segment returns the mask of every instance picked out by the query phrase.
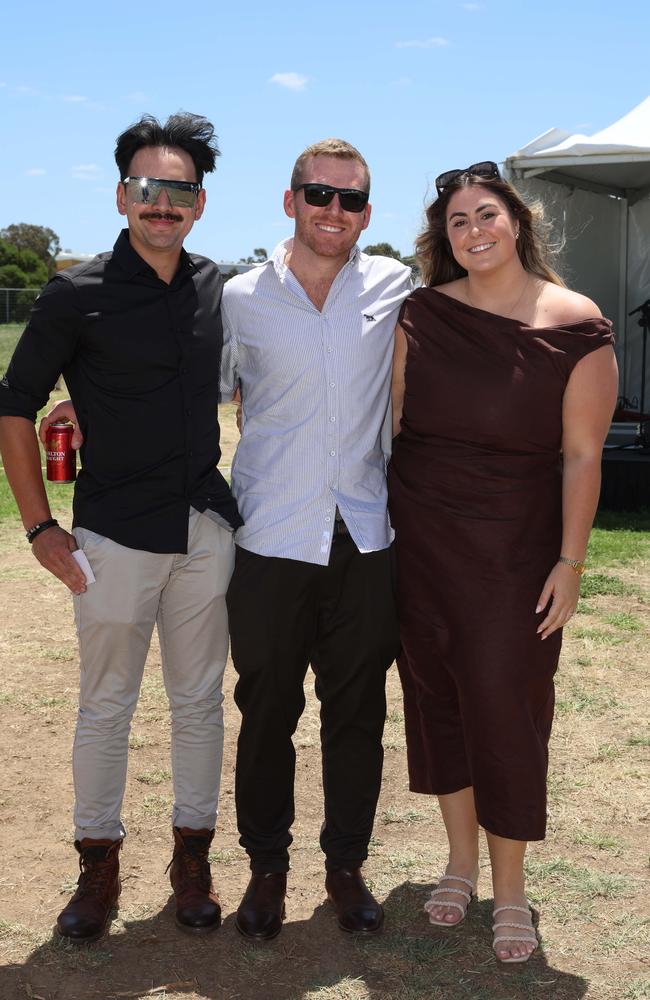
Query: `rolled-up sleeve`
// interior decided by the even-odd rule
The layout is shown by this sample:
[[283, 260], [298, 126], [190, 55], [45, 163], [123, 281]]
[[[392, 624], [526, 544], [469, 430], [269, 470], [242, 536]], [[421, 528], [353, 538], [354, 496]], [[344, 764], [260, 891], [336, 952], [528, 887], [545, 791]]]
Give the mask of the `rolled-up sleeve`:
[[5, 375], [0, 381], [0, 416], [20, 416], [35, 421], [38, 412], [47, 402], [49, 395], [77, 349], [81, 326], [81, 314], [77, 300], [77, 293], [70, 280], [57, 275], [45, 287], [35, 303], [26, 327], [16, 347]]

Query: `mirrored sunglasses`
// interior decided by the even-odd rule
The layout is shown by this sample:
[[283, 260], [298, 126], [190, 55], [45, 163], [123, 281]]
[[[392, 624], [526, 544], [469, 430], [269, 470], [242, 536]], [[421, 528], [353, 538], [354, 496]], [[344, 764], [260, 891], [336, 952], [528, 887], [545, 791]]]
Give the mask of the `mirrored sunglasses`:
[[463, 169], [454, 169], [444, 172], [436, 178], [435, 184], [438, 195], [442, 194], [446, 187], [452, 184], [461, 177], [467, 175], [477, 176], [486, 179], [492, 179], [501, 177], [498, 166], [494, 161], [481, 161]]
[[192, 182], [133, 176], [124, 178], [123, 184], [128, 186], [129, 194], [133, 202], [151, 205], [156, 203], [162, 191], [164, 190], [172, 207], [190, 208], [194, 207], [198, 193], [200, 189], [200, 184]]
[[309, 206], [322, 207], [329, 205], [337, 193], [341, 208], [348, 212], [359, 213], [363, 211], [369, 201], [369, 192], [356, 189], [339, 188], [325, 184], [311, 183], [303, 183], [292, 189], [296, 192], [303, 190], [305, 201]]

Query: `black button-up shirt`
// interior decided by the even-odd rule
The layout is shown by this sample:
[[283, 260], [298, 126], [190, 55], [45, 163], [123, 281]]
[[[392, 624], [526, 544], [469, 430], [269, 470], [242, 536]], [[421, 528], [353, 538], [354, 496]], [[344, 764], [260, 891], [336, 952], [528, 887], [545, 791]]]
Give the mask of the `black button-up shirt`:
[[39, 297], [0, 387], [0, 415], [22, 416], [34, 421], [62, 372], [84, 436], [80, 470], [74, 492], [74, 525], [96, 531], [126, 546], [159, 553], [186, 552], [189, 508], [214, 511], [233, 528], [243, 524], [226, 481], [216, 467], [220, 456], [217, 410], [222, 340], [220, 305], [223, 283], [217, 266], [209, 259], [182, 251], [177, 273], [168, 286], [135, 251], [124, 229], [111, 253], [100, 254], [90, 263], [71, 268], [52, 278]]

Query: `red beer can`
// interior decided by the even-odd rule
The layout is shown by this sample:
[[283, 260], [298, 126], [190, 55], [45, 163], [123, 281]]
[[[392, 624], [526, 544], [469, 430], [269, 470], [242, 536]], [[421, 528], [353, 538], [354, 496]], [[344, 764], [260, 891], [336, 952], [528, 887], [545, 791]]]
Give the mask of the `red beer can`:
[[46, 433], [46, 458], [47, 480], [52, 482], [65, 483], [73, 482], [76, 477], [76, 453], [71, 444], [73, 429], [72, 423], [65, 421], [59, 421], [49, 426]]

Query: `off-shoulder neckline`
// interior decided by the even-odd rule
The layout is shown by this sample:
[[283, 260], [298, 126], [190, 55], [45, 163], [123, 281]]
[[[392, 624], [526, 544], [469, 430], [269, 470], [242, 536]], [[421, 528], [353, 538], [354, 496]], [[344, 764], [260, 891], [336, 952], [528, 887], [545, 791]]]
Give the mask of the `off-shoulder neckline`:
[[514, 324], [520, 328], [530, 332], [556, 330], [596, 323], [603, 323], [611, 328], [611, 321], [601, 316], [588, 317], [582, 320], [560, 323], [543, 326], [531, 326], [516, 319], [491, 312], [471, 305], [446, 294], [431, 286], [421, 286], [421, 290], [432, 292], [453, 304], [471, 312], [485, 315], [505, 322]]

